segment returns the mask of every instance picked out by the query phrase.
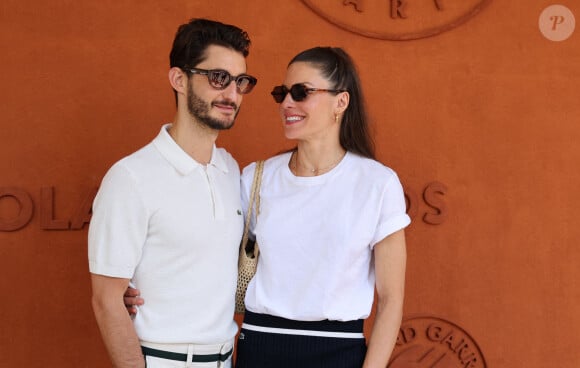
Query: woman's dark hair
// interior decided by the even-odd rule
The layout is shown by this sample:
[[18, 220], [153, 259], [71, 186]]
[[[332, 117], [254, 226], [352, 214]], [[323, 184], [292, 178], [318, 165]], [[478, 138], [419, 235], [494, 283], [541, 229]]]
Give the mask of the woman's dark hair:
[[329, 88], [349, 91], [350, 98], [349, 105], [345, 111], [340, 128], [339, 139], [341, 146], [346, 150], [368, 158], [375, 159], [374, 146], [373, 142], [370, 136], [369, 127], [361, 86], [356, 67], [350, 56], [341, 48], [329, 47], [314, 47], [300, 53], [293, 58], [288, 65], [298, 62], [304, 62], [309, 63], [320, 70], [321, 74], [333, 84]]

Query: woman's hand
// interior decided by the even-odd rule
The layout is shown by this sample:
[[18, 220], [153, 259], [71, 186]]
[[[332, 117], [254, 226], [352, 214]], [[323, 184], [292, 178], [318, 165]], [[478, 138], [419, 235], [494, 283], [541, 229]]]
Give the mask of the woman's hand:
[[129, 314], [133, 317], [137, 314], [138, 309], [137, 307], [144, 304], [144, 300], [140, 296], [140, 290], [128, 286], [123, 296], [124, 303], [127, 310]]

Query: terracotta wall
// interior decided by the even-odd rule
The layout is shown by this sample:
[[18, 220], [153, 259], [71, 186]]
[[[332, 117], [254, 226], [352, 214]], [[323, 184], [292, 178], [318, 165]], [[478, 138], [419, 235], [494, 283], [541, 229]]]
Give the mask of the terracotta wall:
[[[86, 255], [87, 205], [109, 165], [153, 139], [161, 124], [173, 118], [174, 100], [167, 80], [168, 54], [176, 26], [192, 17], [211, 17], [246, 28], [254, 41], [247, 69], [260, 79], [255, 91], [246, 97], [235, 129], [220, 136], [220, 142], [244, 165], [292, 145], [283, 138], [276, 107], [268, 91], [282, 80], [287, 61], [298, 51], [316, 45], [344, 46], [358, 64], [375, 130], [379, 158], [398, 172], [406, 188], [414, 220], [407, 233], [409, 258], [405, 317], [417, 323], [402, 330], [398, 353], [421, 339], [421, 350], [432, 344], [451, 362], [446, 367], [578, 367], [580, 363], [580, 313], [579, 228], [576, 215], [580, 210], [580, 149], [576, 143], [580, 135], [580, 34], [575, 33], [566, 41], [552, 42], [542, 36], [537, 23], [542, 10], [553, 3], [545, 0], [507, 1], [492, 0], [482, 12], [460, 26], [432, 37], [406, 41], [389, 41], [360, 36], [329, 23], [298, 0], [276, 1], [151, 1], [26, 1], [3, 0], [0, 4], [0, 226], [0, 367], [104, 367], [108, 360], [92, 315]], [[460, 360], [469, 358], [459, 345], [463, 339], [485, 357], [470, 365]], [[408, 357], [392, 364], [398, 367], [428, 367]], [[580, 4], [575, 0], [559, 0], [580, 18]], [[441, 335], [427, 328], [442, 325]], [[426, 316], [424, 322], [408, 318]]]

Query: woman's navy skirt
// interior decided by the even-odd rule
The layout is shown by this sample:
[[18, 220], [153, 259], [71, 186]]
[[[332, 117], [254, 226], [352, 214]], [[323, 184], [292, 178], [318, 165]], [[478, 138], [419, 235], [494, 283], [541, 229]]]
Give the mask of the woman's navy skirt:
[[278, 317], [246, 311], [237, 346], [236, 368], [358, 368], [362, 367], [366, 352], [366, 344], [363, 332], [363, 326], [364, 320], [342, 322], [338, 321], [296, 321]]

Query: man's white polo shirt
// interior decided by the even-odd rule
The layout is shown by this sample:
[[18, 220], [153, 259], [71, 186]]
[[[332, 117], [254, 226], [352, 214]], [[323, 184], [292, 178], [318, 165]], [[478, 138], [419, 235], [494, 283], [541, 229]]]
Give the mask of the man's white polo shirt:
[[130, 279], [140, 291], [145, 303], [139, 310], [134, 322], [139, 339], [159, 343], [186, 343], [209, 344], [221, 343], [234, 337], [238, 327], [233, 319], [236, 282], [238, 249], [243, 228], [243, 219], [240, 200], [240, 176], [238, 164], [225, 150], [214, 147], [211, 161], [206, 167], [196, 162], [178, 146], [168, 133], [169, 123], [150, 144], [113, 165], [104, 178], [93, 205], [93, 214], [89, 230], [89, 267], [91, 273]]

